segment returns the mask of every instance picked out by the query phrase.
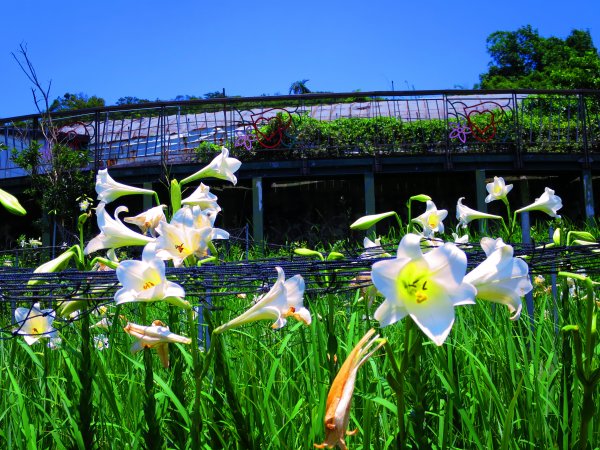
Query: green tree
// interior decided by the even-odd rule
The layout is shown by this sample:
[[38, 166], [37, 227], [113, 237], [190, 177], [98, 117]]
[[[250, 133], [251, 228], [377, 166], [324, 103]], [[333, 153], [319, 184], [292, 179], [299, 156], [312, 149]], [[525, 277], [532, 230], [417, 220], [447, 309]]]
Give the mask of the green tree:
[[51, 104], [49, 108], [49, 112], [54, 112], [70, 110], [74, 110], [87, 109], [97, 107], [105, 107], [105, 99], [95, 96], [90, 97], [83, 93], [73, 94], [67, 92], [62, 96], [55, 99]]
[[306, 85], [306, 83], [310, 80], [306, 79], [296, 81], [291, 84], [289, 90], [289, 94], [295, 94], [293, 95], [310, 93], [311, 91]]
[[600, 88], [600, 57], [588, 31], [574, 29], [565, 40], [555, 37], [545, 38], [539, 35], [538, 31], [527, 25], [515, 31], [498, 31], [491, 34], [486, 40], [487, 50], [491, 58], [487, 72], [480, 75], [480, 89], [516, 89], [520, 88], [541, 89], [572, 89], [583, 88], [596, 89]]
[[116, 105], [132, 105], [145, 103], [149, 103], [151, 101], [147, 99], [140, 99], [136, 97], [131, 96], [127, 96], [125, 97], [121, 97], [116, 101]]
[[[18, 65], [33, 85], [32, 90], [34, 102], [40, 114], [39, 130], [45, 139], [33, 140], [27, 148], [20, 150], [12, 149], [11, 159], [28, 173], [30, 185], [26, 191], [38, 202], [46, 218], [50, 218], [64, 228], [76, 229], [77, 219], [79, 214], [77, 198], [85, 195], [90, 196], [94, 186], [94, 173], [87, 169], [90, 162], [90, 155], [87, 149], [70, 147], [60, 132], [60, 127], [54, 123], [49, 102], [50, 82], [47, 87], [42, 86], [27, 52], [27, 47], [22, 44], [17, 53], [12, 54]], [[88, 104], [82, 108], [104, 105], [104, 100], [96, 97], [88, 98], [82, 94], [74, 95], [67, 94], [55, 100], [58, 109], [77, 109], [81, 101], [101, 102], [101, 104]]]

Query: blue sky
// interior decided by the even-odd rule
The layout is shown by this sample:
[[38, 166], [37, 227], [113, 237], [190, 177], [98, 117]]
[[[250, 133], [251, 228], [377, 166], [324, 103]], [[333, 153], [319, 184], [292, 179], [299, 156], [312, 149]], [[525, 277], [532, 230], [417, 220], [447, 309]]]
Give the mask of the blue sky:
[[2, 3], [0, 22], [0, 118], [35, 112], [29, 83], [11, 56], [25, 42], [39, 77], [44, 82], [52, 81], [51, 99], [69, 92], [103, 97], [111, 105], [121, 96], [168, 100], [180, 95], [198, 95], [225, 88], [228, 95], [286, 94], [291, 82], [309, 78], [308, 87], [317, 91], [391, 90], [393, 81], [396, 90], [472, 87], [490, 62], [485, 47], [486, 36], [497, 30], [511, 31], [530, 23], [543, 36], [566, 37], [573, 28], [590, 29], [596, 46], [600, 47], [600, 4], [599, 0], [543, 1], [516, 0], [463, 2], [439, 1], [335, 0], [291, 2], [265, 0], [257, 1], [114, 1], [90, 2], [57, 0], [50, 2], [22, 0]]

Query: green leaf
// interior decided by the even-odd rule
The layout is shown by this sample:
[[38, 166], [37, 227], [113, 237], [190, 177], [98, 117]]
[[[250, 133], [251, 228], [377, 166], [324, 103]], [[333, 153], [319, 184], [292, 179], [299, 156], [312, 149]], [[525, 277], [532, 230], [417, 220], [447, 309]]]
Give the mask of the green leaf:
[[342, 254], [338, 252], [332, 251], [334, 252], [330, 252], [327, 257], [326, 260], [340, 260], [345, 258], [346, 257]]
[[[47, 273], [56, 272], [61, 270], [67, 265], [69, 261], [75, 254], [75, 253], [71, 248], [54, 259], [48, 262], [41, 265], [34, 270], [34, 273]], [[43, 281], [41, 279], [33, 278], [28, 281], [28, 286], [36, 285]]]
[[418, 195], [417, 195], [410, 197], [409, 201], [417, 201], [425, 203], [431, 200], [431, 197], [425, 194], [420, 194]]
[[306, 248], [296, 248], [295, 250], [294, 248], [294, 253], [299, 255], [302, 256], [313, 257], [313, 256], [318, 258], [323, 261], [324, 259], [323, 255], [320, 252]]
[[350, 225], [350, 228], [354, 230], [365, 230], [370, 228], [380, 221], [388, 217], [396, 215], [396, 212], [392, 211], [387, 212], [373, 215], [363, 216]]
[[13, 214], [20, 215], [26, 215], [26, 211], [19, 202], [18, 199], [11, 194], [1, 189], [0, 190], [0, 202], [7, 210]]

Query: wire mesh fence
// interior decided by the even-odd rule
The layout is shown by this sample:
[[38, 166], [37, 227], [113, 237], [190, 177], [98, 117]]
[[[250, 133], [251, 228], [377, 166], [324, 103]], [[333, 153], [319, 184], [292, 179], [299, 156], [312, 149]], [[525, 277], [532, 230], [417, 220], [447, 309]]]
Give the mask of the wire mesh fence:
[[[187, 299], [196, 307], [215, 309], [228, 309], [231, 297], [248, 297], [248, 307], [254, 297], [267, 292], [276, 280], [276, 267], [282, 267], [288, 277], [299, 274], [305, 279], [307, 303], [317, 302], [327, 294], [343, 295], [371, 285], [370, 270], [373, 263], [391, 257], [385, 254], [395, 254], [396, 246], [390, 246], [370, 248], [366, 253], [363, 249], [345, 250], [345, 259], [326, 261], [317, 260], [290, 254], [289, 259], [274, 258], [204, 265], [199, 267], [173, 268], [167, 269], [167, 279], [177, 283], [185, 289]], [[32, 269], [6, 267], [0, 267], [0, 337], [6, 339], [16, 334], [22, 324], [14, 324], [14, 312], [17, 307], [27, 307], [31, 309], [33, 304], [41, 302], [48, 308], [43, 314], [51, 314], [66, 302], [79, 301], [78, 315], [55, 321], [55, 328], [67, 325], [85, 314], [97, 312], [100, 305], [114, 305], [114, 295], [120, 287], [114, 270], [86, 272], [71, 270], [53, 273], [34, 273]], [[595, 275], [600, 274], [600, 244], [564, 247], [529, 244], [514, 244], [514, 255], [525, 259], [528, 263], [531, 275], [551, 275], [562, 271]], [[466, 252], [469, 270], [483, 261], [487, 257], [479, 245], [471, 244], [460, 246]]]

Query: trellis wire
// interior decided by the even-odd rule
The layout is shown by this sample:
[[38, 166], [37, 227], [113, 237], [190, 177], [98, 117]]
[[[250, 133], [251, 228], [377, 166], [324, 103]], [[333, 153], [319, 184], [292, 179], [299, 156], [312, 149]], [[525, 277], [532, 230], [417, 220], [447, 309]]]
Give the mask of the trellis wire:
[[[318, 301], [321, 295], [331, 293], [340, 294], [371, 286], [371, 281], [368, 275], [373, 263], [388, 258], [384, 253], [395, 254], [396, 246], [388, 245], [364, 250], [345, 250], [345, 259], [326, 261], [291, 255], [289, 260], [271, 258], [240, 262], [225, 262], [197, 267], [168, 268], [166, 272], [168, 279], [181, 285], [186, 290], [186, 296], [194, 306], [201, 305], [205, 308], [223, 309], [228, 307], [227, 297], [245, 294], [249, 297], [248, 306], [252, 302], [250, 295], [257, 296], [268, 291], [276, 279], [275, 267], [282, 267], [288, 277], [299, 274], [305, 279], [307, 303]], [[43, 302], [47, 308], [58, 308], [63, 302], [75, 300], [88, 302], [89, 306], [78, 314], [88, 314], [101, 305], [111, 305], [120, 286], [114, 271], [83, 272], [72, 270], [53, 273], [33, 273], [32, 269], [1, 267], [0, 272], [0, 318], [10, 311], [12, 317], [17, 306], [25, 304], [30, 307], [36, 302]], [[549, 275], [564, 271], [595, 275], [600, 274], [600, 244], [581, 246], [559, 246], [527, 244], [513, 244], [515, 256], [524, 258], [528, 263], [531, 275]], [[486, 256], [478, 244], [459, 245], [466, 252], [469, 270], [485, 260]], [[19, 328], [12, 323], [0, 327], [0, 338], [4, 339], [7, 332], [11, 337]], [[55, 322], [55, 328], [72, 322], [75, 318]], [[211, 304], [204, 303], [208, 294], [211, 298]]]

